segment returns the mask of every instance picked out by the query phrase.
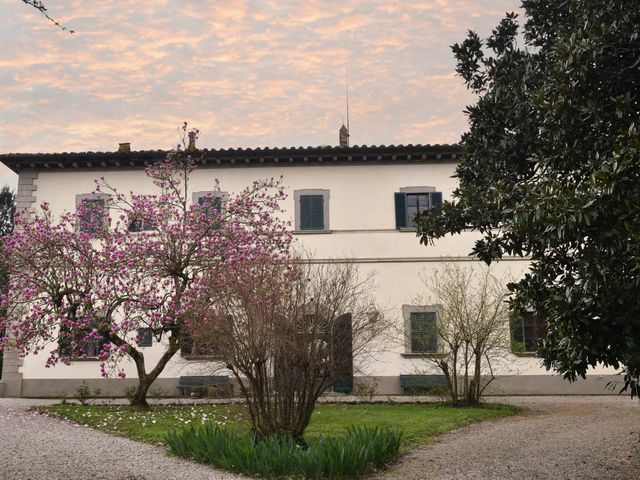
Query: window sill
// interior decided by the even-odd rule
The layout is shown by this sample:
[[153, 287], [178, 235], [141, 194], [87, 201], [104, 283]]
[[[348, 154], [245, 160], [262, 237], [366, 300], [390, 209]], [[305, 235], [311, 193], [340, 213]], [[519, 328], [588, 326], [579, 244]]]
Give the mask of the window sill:
[[410, 353], [404, 352], [406, 353], [401, 353], [401, 356], [405, 358], [442, 358], [446, 357], [447, 353], [439, 353], [435, 352], [431, 353], [426, 352], [424, 353]]
[[295, 235], [320, 234], [331, 234], [333, 230], [294, 230], [293, 233]]
[[98, 357], [88, 357], [84, 358], [73, 358], [69, 361], [72, 363], [77, 362], [96, 362], [100, 361]]
[[181, 355], [181, 358], [188, 361], [222, 361], [222, 358], [218, 356], [212, 355]]
[[510, 352], [514, 355], [518, 357], [528, 358], [532, 358], [536, 356], [536, 353], [534, 352]]
[[404, 227], [396, 229], [401, 232], [414, 232], [414, 233], [418, 230], [414, 227]]

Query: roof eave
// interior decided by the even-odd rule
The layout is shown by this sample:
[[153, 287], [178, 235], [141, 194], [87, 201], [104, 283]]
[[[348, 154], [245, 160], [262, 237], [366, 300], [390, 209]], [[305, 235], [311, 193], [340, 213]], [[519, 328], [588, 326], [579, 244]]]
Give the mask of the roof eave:
[[[419, 145], [332, 147], [241, 149], [199, 150], [190, 154], [201, 164], [216, 167], [228, 167], [282, 165], [327, 165], [392, 164], [419, 163], [440, 163], [457, 162], [461, 152], [460, 144], [452, 145]], [[92, 170], [117, 169], [139, 169], [165, 158], [168, 152], [161, 150], [150, 150], [146, 151], [114, 152], [49, 153], [41, 154], [0, 154], [0, 161], [16, 173], [25, 170], [43, 170], [88, 169]]]

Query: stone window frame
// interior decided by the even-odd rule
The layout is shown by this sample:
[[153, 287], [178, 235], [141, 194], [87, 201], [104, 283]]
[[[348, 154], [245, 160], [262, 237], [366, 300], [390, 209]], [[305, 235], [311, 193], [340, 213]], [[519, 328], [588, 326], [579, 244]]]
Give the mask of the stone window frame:
[[437, 356], [442, 354], [441, 350], [442, 346], [441, 342], [437, 340], [436, 352], [413, 352], [412, 349], [411, 313], [436, 313], [436, 323], [438, 320], [438, 308], [434, 305], [402, 305], [402, 314], [404, 325], [405, 338], [403, 356], [414, 357]]
[[[75, 202], [76, 212], [81, 204], [86, 200], [104, 200], [104, 217], [103, 221], [105, 221], [109, 213], [109, 201], [111, 196], [105, 193], [97, 193], [92, 193], [76, 194], [75, 198]], [[85, 232], [90, 234], [95, 232]]]
[[[330, 216], [329, 212], [330, 190], [328, 189], [300, 189], [298, 190], [294, 190], [294, 211], [295, 215], [294, 222], [294, 232], [300, 234], [307, 234], [330, 233], [331, 231], [329, 226]], [[301, 209], [300, 205], [301, 197], [309, 195], [319, 195], [323, 197], [323, 230], [301, 230]]]

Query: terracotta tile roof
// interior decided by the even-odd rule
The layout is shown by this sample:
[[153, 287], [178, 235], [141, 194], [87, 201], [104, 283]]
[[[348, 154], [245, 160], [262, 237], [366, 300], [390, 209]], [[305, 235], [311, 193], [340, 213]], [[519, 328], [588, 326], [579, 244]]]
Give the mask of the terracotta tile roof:
[[[457, 144], [427, 145], [409, 145], [356, 146], [348, 147], [326, 146], [316, 147], [204, 149], [193, 152], [193, 156], [199, 159], [200, 164], [214, 167], [232, 167], [272, 165], [367, 164], [442, 163], [456, 162], [461, 153], [461, 146]], [[31, 169], [139, 169], [150, 163], [163, 159], [168, 151], [162, 150], [146, 150], [125, 152], [27, 153], [0, 154], [0, 161], [15, 172]]]

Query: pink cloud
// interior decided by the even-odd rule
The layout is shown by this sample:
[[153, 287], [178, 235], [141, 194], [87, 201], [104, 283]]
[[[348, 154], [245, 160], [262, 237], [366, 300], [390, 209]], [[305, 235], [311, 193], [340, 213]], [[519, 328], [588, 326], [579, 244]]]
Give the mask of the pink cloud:
[[349, 64], [352, 142], [360, 144], [456, 142], [465, 129], [464, 106], [473, 100], [454, 73], [455, 64], [449, 46], [464, 38], [469, 27], [486, 36], [506, 11], [518, 8], [518, 0], [389, 0], [261, 1], [230, 0], [217, 2], [167, 0], [151, 2], [61, 0], [49, 6], [51, 15], [78, 32], [72, 36], [60, 31], [16, 0], [0, 0], [4, 14], [0, 26], [6, 34], [0, 44], [3, 54], [0, 58], [0, 116], [4, 130], [0, 138], [0, 152], [99, 150], [114, 150], [120, 141], [131, 141], [134, 148], [167, 148], [176, 142], [175, 128], [185, 119], [202, 130], [201, 144], [213, 147], [335, 144], [344, 113], [344, 67]]

